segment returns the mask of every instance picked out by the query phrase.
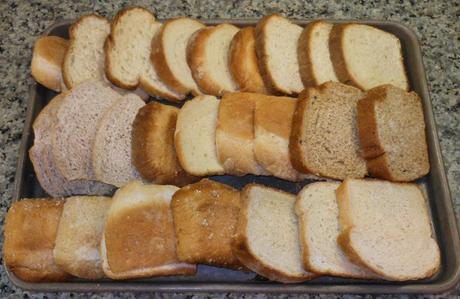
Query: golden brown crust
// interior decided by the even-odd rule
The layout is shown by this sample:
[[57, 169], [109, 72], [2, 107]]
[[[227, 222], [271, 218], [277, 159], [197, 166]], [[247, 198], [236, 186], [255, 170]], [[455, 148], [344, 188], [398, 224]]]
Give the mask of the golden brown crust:
[[343, 36], [342, 32], [346, 29], [346, 27], [353, 24], [335, 24], [332, 29], [330, 33], [329, 46], [331, 59], [336, 75], [340, 82], [357, 87], [363, 90], [363, 87], [356, 82], [353, 77], [348, 71], [342, 47], [343, 41]]
[[299, 72], [303, 83], [305, 87], [314, 86], [319, 85], [316, 79], [312, 68], [311, 57], [311, 48], [310, 41], [312, 32], [317, 24], [319, 24], [324, 21], [315, 21], [310, 23], [305, 27], [300, 36], [298, 43], [298, 50], [297, 50], [299, 65]]

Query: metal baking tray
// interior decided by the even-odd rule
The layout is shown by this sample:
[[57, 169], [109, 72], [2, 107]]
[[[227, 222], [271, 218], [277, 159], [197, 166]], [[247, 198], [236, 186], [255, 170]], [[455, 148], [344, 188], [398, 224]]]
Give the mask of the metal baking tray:
[[[101, 280], [93, 282], [76, 279], [65, 283], [30, 283], [22, 281], [7, 269], [11, 281], [20, 288], [36, 291], [142, 291], [181, 292], [254, 292], [277, 293], [440, 293], [454, 288], [460, 279], [460, 241], [437, 134], [425, 73], [420, 46], [416, 36], [412, 30], [397, 22], [384, 21], [328, 20], [334, 23], [354, 22], [372, 25], [394, 34], [401, 40], [404, 58], [411, 88], [422, 97], [426, 123], [431, 169], [429, 175], [417, 181], [425, 189], [432, 218], [434, 232], [441, 249], [442, 265], [438, 274], [431, 278], [418, 281], [398, 282], [374, 281], [323, 277], [307, 282], [295, 284], [284, 284], [271, 282], [253, 273], [247, 273], [201, 265], [199, 265], [197, 275], [190, 277], [175, 277], [122, 281]], [[31, 86], [27, 112], [20, 150], [14, 188], [13, 200], [46, 196], [38, 183], [27, 153], [33, 142], [32, 122], [39, 112], [56, 93], [36, 84]], [[221, 176], [214, 179], [239, 188], [250, 182], [256, 182], [297, 193], [308, 181], [300, 183], [292, 183], [273, 178], [250, 176], [241, 177]], [[56, 35], [68, 38], [69, 19], [57, 22], [45, 31], [44, 35]], [[203, 21], [208, 25], [212, 25], [227, 22], [243, 27], [257, 24], [257, 19], [215, 19]], [[296, 20], [298, 24], [303, 26], [309, 23], [309, 20]]]

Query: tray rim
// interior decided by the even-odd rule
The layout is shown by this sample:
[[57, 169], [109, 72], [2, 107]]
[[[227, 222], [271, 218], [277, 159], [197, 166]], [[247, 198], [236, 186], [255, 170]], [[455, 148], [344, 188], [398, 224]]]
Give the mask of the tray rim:
[[[22, 289], [32, 291], [59, 291], [92, 292], [123, 291], [142, 292], [140, 291], [203, 293], [210, 292], [221, 292], [249, 293], [260, 292], [282, 294], [305, 293], [380, 294], [384, 293], [393, 294], [402, 294], [427, 293], [436, 294], [451, 291], [460, 281], [460, 264], [455, 271], [445, 282], [428, 284], [417, 283], [392, 285], [375, 283], [365, 284], [333, 284], [329, 285], [311, 284], [282, 284], [274, 282], [269, 283], [221, 282], [156, 282], [122, 281], [95, 282], [87, 281], [82, 282], [44, 283], [32, 283], [23, 281], [14, 275], [3, 262], [4, 268], [11, 282], [16, 286]], [[420, 43], [413, 29], [400, 22], [388, 20], [320, 19], [332, 23], [360, 23], [374, 25], [386, 25], [396, 27], [407, 34], [415, 49], [415, 65], [418, 69], [421, 92], [426, 99], [424, 106], [425, 120], [432, 129], [426, 132], [433, 134], [433, 144], [436, 162], [441, 165], [441, 170], [438, 175], [441, 183], [441, 188], [444, 194], [443, 199], [448, 215], [446, 224], [453, 233], [459, 234], [450, 190], [441, 151], [437, 129], [432, 108], [432, 103], [426, 75]], [[31, 126], [33, 121], [34, 105], [37, 95], [37, 84], [35, 81], [30, 87], [22, 138], [20, 144], [19, 153], [27, 153], [27, 141], [31, 133]], [[23, 175], [23, 167], [26, 155], [19, 155], [16, 170], [13, 188], [13, 195], [12, 202], [19, 200], [19, 194]], [[256, 23], [260, 18], [214, 18], [210, 19], [198, 19], [208, 25], [212, 25], [226, 22], [235, 24]], [[57, 27], [71, 24], [75, 20], [67, 19], [58, 19], [43, 32], [42, 36], [47, 35]], [[453, 240], [456, 260], [460, 261], [460, 238]], [[302, 19], [290, 18], [296, 23], [306, 24], [317, 19]]]

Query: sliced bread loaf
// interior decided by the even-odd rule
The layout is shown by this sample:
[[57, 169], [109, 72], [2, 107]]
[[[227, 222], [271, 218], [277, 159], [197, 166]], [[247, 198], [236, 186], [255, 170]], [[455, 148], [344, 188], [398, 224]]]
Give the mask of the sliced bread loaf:
[[399, 88], [389, 85], [384, 85], [369, 90], [365, 98], [358, 103], [357, 118], [360, 140], [364, 156], [367, 160], [367, 166], [370, 174], [376, 177], [394, 181], [411, 181], [426, 175], [430, 168], [425, 131], [425, 124], [421, 100], [415, 92], [409, 93]]

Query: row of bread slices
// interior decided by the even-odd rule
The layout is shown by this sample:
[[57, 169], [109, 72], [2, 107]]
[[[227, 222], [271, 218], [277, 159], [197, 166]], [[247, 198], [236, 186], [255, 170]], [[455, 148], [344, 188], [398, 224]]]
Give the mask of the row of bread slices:
[[26, 199], [13, 204], [6, 217], [3, 254], [6, 265], [20, 278], [27, 281], [62, 281], [74, 276], [86, 279], [125, 279], [173, 275], [192, 275], [196, 273], [196, 264], [207, 264], [213, 266], [252, 271], [271, 280], [288, 283], [305, 281], [323, 275], [333, 275], [353, 278], [394, 280], [399, 281], [420, 279], [432, 276], [440, 268], [440, 252], [436, 241], [432, 238], [431, 223], [422, 191], [417, 185], [374, 180], [349, 179], [342, 182], [319, 182], [305, 186], [297, 196], [261, 185], [249, 184], [241, 192], [226, 185], [206, 179], [180, 189], [171, 185], [145, 185], [138, 181], [131, 182], [117, 190], [113, 198], [103, 197], [70, 197], [65, 200], [39, 199]]
[[409, 88], [402, 57], [400, 41], [396, 36], [371, 26], [359, 24], [333, 24], [322, 21], [312, 23], [304, 28], [277, 14], [264, 17], [253, 27], [240, 28], [227, 23], [214, 26], [206, 26], [197, 20], [184, 17], [169, 20], [162, 24], [158, 22], [150, 11], [137, 6], [120, 10], [111, 22], [95, 14], [83, 16], [70, 27], [70, 41], [55, 37], [43, 37], [36, 42], [32, 64], [32, 74], [37, 81], [54, 90], [61, 91], [64, 87], [68, 89], [88, 79], [107, 80], [118, 87], [131, 90], [138, 88], [139, 92], [175, 101], [183, 100], [188, 93], [220, 96], [226, 92], [244, 91], [258, 93], [296, 95], [306, 87], [313, 86], [329, 81], [338, 81], [356, 86], [364, 90], [385, 84], [392, 84], [406, 90]]

